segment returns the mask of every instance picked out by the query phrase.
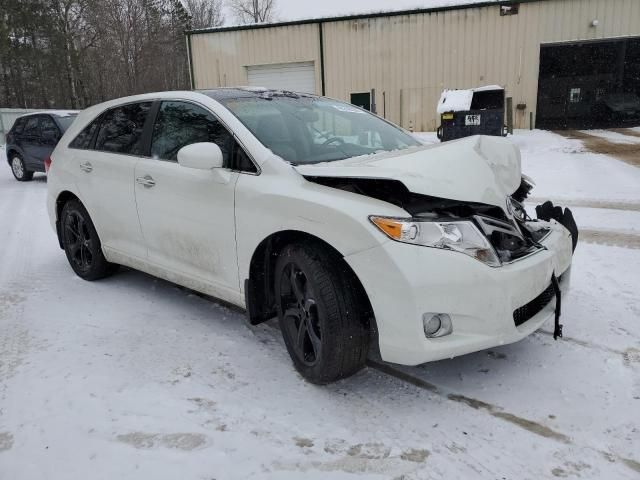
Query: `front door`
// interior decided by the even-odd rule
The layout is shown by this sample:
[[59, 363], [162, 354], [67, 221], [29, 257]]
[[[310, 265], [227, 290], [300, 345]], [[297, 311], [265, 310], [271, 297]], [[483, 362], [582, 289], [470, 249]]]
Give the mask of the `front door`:
[[239, 289], [236, 253], [234, 199], [234, 190], [239, 174], [228, 168], [201, 170], [183, 167], [177, 163], [177, 153], [183, 146], [200, 142], [214, 142], [220, 146], [227, 166], [233, 145], [233, 137], [211, 112], [195, 104], [178, 101], [162, 101], [153, 129], [151, 144], [151, 158], [140, 159], [135, 168], [136, 194], [138, 213], [150, 263], [178, 275], [174, 280], [184, 284], [183, 278], [190, 278], [189, 287], [205, 291], [212, 290], [216, 296], [230, 301], [236, 299]]

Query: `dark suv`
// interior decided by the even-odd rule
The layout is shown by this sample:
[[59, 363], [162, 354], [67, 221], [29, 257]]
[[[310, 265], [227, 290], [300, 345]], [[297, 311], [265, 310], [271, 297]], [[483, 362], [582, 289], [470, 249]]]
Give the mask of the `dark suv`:
[[15, 178], [19, 181], [28, 181], [32, 179], [34, 172], [46, 172], [45, 161], [49, 159], [51, 153], [64, 133], [74, 120], [77, 114], [76, 112], [44, 112], [40, 113], [31, 113], [18, 118], [7, 135], [7, 142], [6, 146], [7, 160]]

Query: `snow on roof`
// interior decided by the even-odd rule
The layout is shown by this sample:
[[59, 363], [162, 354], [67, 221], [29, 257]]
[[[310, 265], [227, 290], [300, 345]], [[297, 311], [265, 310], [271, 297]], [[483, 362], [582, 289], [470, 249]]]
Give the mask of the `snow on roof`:
[[442, 94], [437, 109], [437, 113], [441, 114], [446, 112], [450, 112], [470, 110], [474, 92], [471, 90], [445, 90]]
[[80, 112], [77, 110], [43, 110], [41, 111], [37, 111], [29, 112], [25, 114], [21, 115], [18, 118], [26, 116], [41, 114], [52, 114], [61, 117], [75, 116]]
[[478, 92], [498, 90], [504, 90], [503, 87], [496, 85], [489, 85], [470, 89], [448, 90], [444, 90], [439, 101], [437, 109], [437, 114], [442, 114], [447, 112], [470, 111], [474, 93]]

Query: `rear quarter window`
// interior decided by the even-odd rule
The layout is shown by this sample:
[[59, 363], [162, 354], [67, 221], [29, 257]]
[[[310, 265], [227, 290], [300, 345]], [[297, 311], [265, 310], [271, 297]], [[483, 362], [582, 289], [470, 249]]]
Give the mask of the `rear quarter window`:
[[14, 125], [11, 130], [13, 134], [22, 134], [24, 130], [25, 120], [24, 118], [19, 118], [15, 121]]
[[67, 116], [57, 116], [56, 119], [58, 125], [62, 132], [64, 133], [74, 121], [76, 117], [76, 115], [69, 115]]

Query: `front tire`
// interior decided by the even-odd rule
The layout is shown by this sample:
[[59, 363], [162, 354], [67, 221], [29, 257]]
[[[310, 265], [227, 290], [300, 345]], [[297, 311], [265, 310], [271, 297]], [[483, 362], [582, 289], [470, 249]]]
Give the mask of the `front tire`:
[[315, 384], [326, 384], [354, 374], [364, 366], [367, 357], [370, 341], [370, 310], [359, 285], [353, 274], [342, 259], [322, 245], [312, 244], [292, 244], [284, 248], [280, 254], [275, 266], [275, 291], [280, 326], [287, 349], [298, 372], [306, 379]]
[[22, 158], [17, 154], [13, 154], [10, 161], [11, 170], [16, 180], [23, 182], [32, 180], [33, 176], [33, 172], [27, 170], [24, 162]]
[[99, 237], [88, 213], [83, 205], [77, 200], [70, 200], [64, 205], [61, 215], [61, 234], [65, 252], [70, 265], [76, 274], [85, 280], [92, 281], [107, 277], [115, 272], [118, 266], [108, 262], [103, 254]]

